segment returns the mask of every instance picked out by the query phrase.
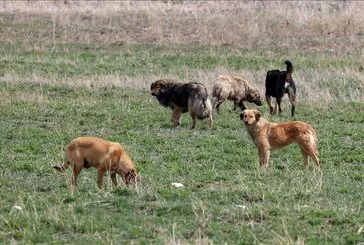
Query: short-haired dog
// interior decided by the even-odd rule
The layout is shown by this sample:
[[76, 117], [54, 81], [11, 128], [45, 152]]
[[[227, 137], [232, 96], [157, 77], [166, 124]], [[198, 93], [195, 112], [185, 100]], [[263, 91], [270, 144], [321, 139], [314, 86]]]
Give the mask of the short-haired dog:
[[103, 181], [103, 177], [106, 172], [110, 172], [110, 174], [112, 181], [115, 186], [117, 185], [116, 174], [119, 174], [124, 180], [127, 185], [135, 185], [137, 181], [138, 177], [137, 171], [135, 165], [121, 144], [114, 142], [108, 141], [95, 137], [79, 137], [72, 140], [66, 147], [65, 154], [66, 162], [60, 166], [54, 166], [55, 169], [62, 172], [72, 165], [73, 171], [70, 182], [71, 182], [71, 191], [73, 191], [76, 184], [77, 178], [80, 172], [84, 168], [95, 167], [97, 170], [98, 179], [97, 181], [99, 189], [102, 189]]
[[[265, 91], [266, 100], [269, 106], [271, 114], [280, 113], [282, 112], [281, 103], [283, 97], [286, 92], [291, 104], [291, 116], [295, 116], [296, 100], [296, 86], [294, 81], [292, 77], [293, 67], [292, 62], [286, 59], [285, 63], [287, 67], [286, 71], [274, 70], [267, 71], [265, 84], [266, 92]], [[275, 97], [276, 101], [275, 106], [272, 105], [271, 97]], [[278, 110], [276, 109], [278, 105]]]

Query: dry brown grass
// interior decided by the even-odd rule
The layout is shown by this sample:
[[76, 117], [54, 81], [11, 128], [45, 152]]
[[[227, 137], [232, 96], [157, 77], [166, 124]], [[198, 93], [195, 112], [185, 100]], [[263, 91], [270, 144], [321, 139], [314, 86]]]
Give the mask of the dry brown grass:
[[[347, 69], [336, 71], [326, 71], [310, 70], [298, 71], [294, 73], [294, 77], [298, 91], [298, 103], [318, 103], [321, 105], [328, 104], [339, 101], [342, 102], [353, 102], [364, 101], [364, 73]], [[33, 74], [26, 77], [14, 74], [6, 74], [0, 78], [0, 82], [13, 83], [18, 83], [26, 81], [41, 84], [61, 84], [73, 87], [100, 88], [100, 87], [131, 88], [144, 91], [149, 93], [150, 83], [162, 77], [155, 75], [131, 77], [127, 76], [107, 75], [89, 76], [54, 78], [47, 78]], [[209, 71], [195, 69], [185, 70], [183, 82], [200, 82], [206, 85], [209, 91], [212, 91], [213, 84], [218, 76], [222, 74], [230, 74], [242, 76], [248, 80], [253, 85], [259, 89], [261, 94], [264, 95], [264, 86], [266, 70], [243, 70], [237, 71], [225, 68], [219, 68]], [[171, 78], [181, 80], [181, 78], [175, 75], [166, 75], [166, 78]], [[285, 104], [289, 104], [286, 95], [283, 99]], [[354, 88], [350, 88], [353, 80], [355, 80]], [[37, 96], [37, 100], [44, 99]]]
[[[360, 59], [364, 56], [364, 14], [364, 2], [287, 1], [177, 1], [173, 2], [153, 1], [114, 1], [110, 2], [94, 1], [2, 1], [0, 5], [0, 41], [10, 43], [21, 41], [22, 48], [31, 43], [32, 50], [44, 51], [43, 45], [51, 43], [77, 43], [126, 44], [142, 43], [165, 44], [192, 44], [229, 45], [256, 50], [266, 49], [265, 54], [274, 56], [276, 48], [288, 50], [296, 50], [302, 53], [306, 50], [331, 51], [336, 57], [346, 53], [346, 57], [351, 57], [355, 60]], [[349, 67], [344, 67], [338, 70], [328, 68], [311, 70], [296, 70], [294, 75], [299, 91], [298, 101], [305, 102], [333, 103], [331, 101], [364, 101], [364, 73]], [[19, 75], [14, 73], [5, 73], [0, 80], [7, 82], [20, 82], [25, 80], [40, 83], [55, 83], [89, 87], [112, 86], [132, 87], [148, 91], [151, 82], [161, 77], [154, 75], [133, 77], [112, 75], [106, 75], [56, 78], [50, 77], [42, 77], [36, 74]], [[260, 89], [263, 95], [266, 70], [254, 70], [242, 69], [238, 71], [224, 67], [208, 70], [191, 69], [186, 67], [181, 67], [185, 75], [183, 81], [203, 82], [211, 90], [213, 81], [221, 74], [233, 74], [242, 76]], [[349, 89], [352, 79], [356, 82], [355, 89]], [[169, 78], [181, 79], [179, 77], [168, 75]]]
[[[252, 48], [272, 45], [294, 49], [361, 51], [364, 46], [363, 38], [364, 32], [364, 2], [336, 1], [329, 2], [323, 1], [216, 1], [176, 1], [172, 2], [154, 1], [114, 1], [110, 2], [96, 1], [40, 1], [32, 2], [6, 1], [0, 3], [0, 10], [2, 21], [10, 24], [5, 36], [1, 35], [0, 39], [11, 40], [12, 36], [21, 34], [24, 38], [37, 41], [72, 42], [92, 43], [96, 42], [117, 44], [134, 43], [197, 43], [222, 45], [226, 44]], [[36, 24], [38, 28], [34, 28], [32, 21], [43, 17], [43, 22]]]

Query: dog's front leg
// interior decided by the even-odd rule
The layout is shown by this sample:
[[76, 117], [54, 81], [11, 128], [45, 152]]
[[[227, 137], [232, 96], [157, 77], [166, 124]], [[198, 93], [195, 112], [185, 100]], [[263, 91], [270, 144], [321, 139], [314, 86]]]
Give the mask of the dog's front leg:
[[242, 111], [244, 111], [246, 108], [242, 100], [239, 102], [239, 106]]
[[234, 105], [233, 109], [235, 112], [236, 108], [240, 105], [239, 104], [238, 100], [234, 100], [234, 102], [233, 107]]
[[263, 147], [264, 148], [259, 148], [259, 161], [260, 167], [268, 168], [266, 167], [268, 167], [268, 163], [270, 155], [270, 151], [269, 148]]
[[110, 176], [113, 183], [116, 188], [117, 184], [116, 173], [110, 173]]
[[74, 164], [73, 172], [71, 178], [71, 191], [73, 192], [74, 189], [77, 184], [77, 178], [79, 174], [82, 169], [82, 165], [80, 168], [77, 164]]
[[180, 108], [176, 107], [173, 110], [171, 120], [176, 126], [177, 127], [179, 127], [181, 124], [181, 117], [182, 113]]
[[98, 187], [101, 191], [102, 190], [103, 184], [103, 179], [105, 172], [105, 170], [103, 169], [99, 169], [97, 170], [98, 178], [98, 182], [97, 180], [98, 186]]

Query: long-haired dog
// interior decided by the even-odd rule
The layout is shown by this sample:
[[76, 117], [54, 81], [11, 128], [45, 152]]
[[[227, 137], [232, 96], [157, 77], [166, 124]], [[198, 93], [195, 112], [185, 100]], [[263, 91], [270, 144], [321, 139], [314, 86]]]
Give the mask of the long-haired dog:
[[232, 100], [234, 103], [234, 111], [238, 106], [241, 110], [245, 110], [246, 108], [243, 102], [246, 101], [253, 103], [259, 106], [263, 105], [262, 104], [260, 98], [260, 94], [258, 89], [254, 88], [245, 80], [242, 77], [229, 75], [220, 75], [217, 80], [214, 84], [212, 93], [213, 103], [213, 107], [218, 111], [221, 104], [227, 100]]
[[135, 185], [139, 177], [135, 165], [132, 160], [124, 149], [122, 145], [116, 142], [107, 141], [96, 137], [79, 137], [72, 140], [67, 146], [65, 152], [65, 157], [66, 161], [62, 166], [53, 166], [57, 171], [64, 172], [70, 165], [74, 169], [70, 180], [71, 184], [71, 191], [73, 191], [76, 184], [78, 175], [83, 168], [95, 167], [97, 170], [98, 179], [97, 181], [99, 189], [102, 189], [103, 181], [103, 177], [106, 172], [109, 172], [113, 183], [116, 187], [117, 183], [116, 174], [119, 174], [124, 180], [127, 185]]
[[196, 125], [196, 119], [201, 119], [207, 118], [209, 127], [211, 129], [213, 120], [212, 115], [212, 104], [210, 99], [206, 88], [203, 84], [199, 83], [182, 83], [169, 79], [163, 79], [155, 81], [151, 85], [151, 94], [157, 98], [160, 104], [173, 110], [171, 120], [178, 128], [181, 124], [181, 118], [182, 114], [188, 112], [192, 119], [192, 130]]
[[304, 158], [304, 167], [308, 167], [308, 155], [315, 161], [317, 167], [320, 167], [318, 156], [318, 151], [317, 146], [318, 142], [316, 132], [310, 125], [300, 121], [295, 121], [280, 123], [272, 123], [263, 118], [258, 110], [245, 110], [240, 114], [240, 118], [243, 122], [248, 132], [259, 152], [259, 162], [261, 167], [268, 167], [268, 163], [271, 150], [276, 150], [284, 147], [294, 142], [297, 143], [301, 150], [301, 152]]
[[[277, 113], [277, 104], [280, 114], [282, 112], [281, 103], [283, 97], [286, 92], [291, 104], [291, 116], [294, 116], [295, 112], [296, 100], [296, 87], [294, 81], [292, 77], [293, 67], [292, 63], [288, 60], [286, 60], [285, 63], [287, 67], [286, 71], [275, 70], [271, 70], [267, 72], [265, 84], [266, 91], [265, 96], [270, 109], [270, 113], [273, 114]], [[272, 104], [271, 97], [276, 97], [276, 103], [274, 109]]]

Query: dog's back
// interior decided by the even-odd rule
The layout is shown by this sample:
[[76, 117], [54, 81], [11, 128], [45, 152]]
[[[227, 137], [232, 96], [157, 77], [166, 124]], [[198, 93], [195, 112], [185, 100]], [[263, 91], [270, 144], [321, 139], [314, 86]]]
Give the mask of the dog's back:
[[267, 72], [265, 84], [266, 92], [266, 96], [279, 97], [283, 97], [283, 96], [285, 92], [285, 81], [287, 76], [287, 72], [285, 71], [275, 70], [271, 70]]
[[73, 162], [84, 161], [84, 167], [88, 168], [92, 166], [92, 167], [96, 167], [102, 162], [105, 157], [109, 157], [109, 155], [114, 153], [110, 151], [115, 151], [115, 149], [119, 150], [124, 148], [119, 144], [120, 143], [107, 141], [100, 138], [94, 137], [78, 137], [71, 141], [68, 145], [65, 152], [67, 160]]

